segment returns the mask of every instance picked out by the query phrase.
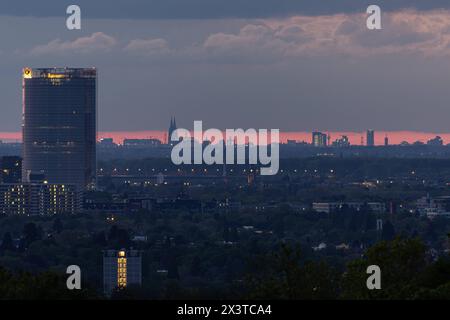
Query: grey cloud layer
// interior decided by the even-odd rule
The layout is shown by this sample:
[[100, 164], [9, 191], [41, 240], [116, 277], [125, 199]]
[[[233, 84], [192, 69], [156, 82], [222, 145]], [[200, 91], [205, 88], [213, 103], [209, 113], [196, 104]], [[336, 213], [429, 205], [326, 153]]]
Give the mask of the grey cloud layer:
[[83, 53], [97, 53], [103, 51], [108, 51], [117, 45], [117, 41], [112, 37], [105, 34], [101, 32], [96, 32], [89, 36], [77, 38], [76, 40], [72, 41], [63, 41], [59, 39], [55, 39], [47, 44], [35, 46], [31, 51], [31, 54], [37, 54], [35, 55], [46, 54], [67, 54], [76, 53], [74, 54]]
[[[261, 18], [287, 16], [302, 14], [311, 15], [364, 12], [366, 7], [374, 2], [363, 0], [113, 0], [79, 0], [75, 2], [82, 7], [84, 13], [90, 18], [155, 19], [190, 19], [221, 18]], [[74, 2], [65, 0], [17, 0], [0, 2], [0, 14], [6, 15], [29, 16], [62, 16], [65, 12], [65, 8]], [[375, 2], [385, 10], [391, 11], [408, 8], [414, 8], [420, 10], [428, 10], [445, 8], [450, 9], [450, 2], [446, 0], [379, 0]]]
[[450, 95], [449, 30], [450, 12], [437, 10], [428, 12], [406, 11], [383, 14], [383, 31], [367, 31], [363, 14], [336, 14], [312, 17], [305, 15], [259, 19], [170, 20], [130, 20], [84, 19], [82, 31], [67, 31], [64, 18], [44, 18], [0, 17], [2, 76], [0, 80], [2, 91], [0, 131], [20, 131], [21, 107], [21, 68], [25, 66], [39, 67], [52, 66], [97, 66], [99, 71], [99, 126], [101, 131], [166, 129], [168, 120], [174, 113], [181, 127], [191, 128], [193, 120], [202, 119], [207, 127], [226, 128], [279, 128], [283, 130], [363, 130], [369, 128], [384, 130], [412, 130], [448, 132]]
[[316, 17], [298, 16], [282, 19], [255, 20], [242, 26], [236, 33], [220, 32], [209, 34], [200, 42], [177, 48], [171, 48], [170, 40], [161, 38], [130, 39], [132, 40], [117, 39], [103, 32], [97, 32], [69, 41], [53, 40], [46, 44], [39, 45], [31, 49], [31, 54], [94, 54], [112, 52], [166, 59], [175, 59], [182, 61], [191, 62], [195, 59], [202, 62], [233, 62], [240, 63], [277, 61], [308, 56], [324, 56], [341, 55], [365, 57], [382, 54], [415, 54], [427, 56], [450, 56], [450, 11], [437, 10], [428, 12], [408, 11], [388, 13], [383, 16], [383, 29], [379, 31], [370, 31], [365, 27], [365, 14], [342, 14]]

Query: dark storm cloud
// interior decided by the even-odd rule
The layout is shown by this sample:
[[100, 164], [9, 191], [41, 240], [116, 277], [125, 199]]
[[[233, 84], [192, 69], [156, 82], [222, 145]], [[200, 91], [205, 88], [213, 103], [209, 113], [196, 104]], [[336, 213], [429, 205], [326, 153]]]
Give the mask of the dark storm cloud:
[[317, 15], [341, 13], [363, 12], [368, 5], [373, 4], [380, 5], [384, 11], [389, 11], [410, 8], [421, 10], [442, 9], [440, 8], [450, 9], [450, 0], [444, 0], [353, 0], [113, 0], [69, 0], [58, 1], [52, 0], [17, 0], [13, 1], [1, 1], [0, 6], [0, 14], [4, 15], [25, 16], [60, 16], [65, 13], [65, 8], [72, 3], [80, 5], [85, 15], [90, 18], [117, 18], [140, 19], [186, 19], [231, 18], [262, 18], [302, 14], [307, 15]]

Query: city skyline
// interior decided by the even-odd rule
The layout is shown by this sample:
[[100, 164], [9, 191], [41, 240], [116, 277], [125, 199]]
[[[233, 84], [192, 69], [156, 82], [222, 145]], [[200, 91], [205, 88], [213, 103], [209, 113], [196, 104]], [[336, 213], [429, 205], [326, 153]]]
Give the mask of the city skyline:
[[[386, 135], [389, 139], [389, 143], [395, 145], [405, 141], [409, 143], [420, 141], [425, 143], [429, 140], [434, 138], [439, 135], [445, 144], [450, 143], [450, 132], [425, 132], [403, 131], [379, 131], [375, 130], [375, 145], [383, 146]], [[98, 132], [98, 140], [105, 138], [113, 138], [114, 142], [122, 144], [124, 139], [157, 139], [164, 143], [167, 139], [167, 130], [144, 130], [142, 131], [116, 131]], [[366, 136], [366, 132], [337, 131], [318, 130], [330, 135], [332, 141], [346, 135], [352, 145], [361, 145], [361, 138], [363, 138], [365, 146]], [[295, 140], [298, 142], [304, 141], [310, 143], [312, 131], [296, 131], [286, 132], [280, 131], [280, 141], [287, 144], [287, 140]], [[0, 141], [7, 143], [21, 142], [22, 132], [0, 132]]]

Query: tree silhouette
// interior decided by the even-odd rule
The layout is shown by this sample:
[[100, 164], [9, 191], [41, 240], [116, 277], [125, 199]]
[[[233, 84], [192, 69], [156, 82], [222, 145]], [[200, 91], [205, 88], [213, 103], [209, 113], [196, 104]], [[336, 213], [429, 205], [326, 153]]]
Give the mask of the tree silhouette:
[[[425, 252], [425, 247], [421, 241], [417, 239], [405, 239], [397, 238], [389, 242], [384, 241], [377, 244], [367, 250], [364, 258], [351, 261], [348, 266], [342, 282], [343, 294], [343, 298], [354, 299], [412, 299], [419, 288], [418, 275], [425, 270], [426, 265]], [[376, 265], [380, 267], [382, 275], [382, 290], [368, 290], [366, 283], [368, 276], [367, 267], [371, 265]]]
[[0, 251], [5, 251], [7, 250], [12, 251], [14, 250], [14, 246], [12, 238], [10, 233], [8, 232], [7, 231], [4, 235], [2, 242], [2, 243], [0, 246]]
[[302, 261], [299, 249], [293, 249], [287, 246], [283, 245], [280, 251], [271, 257], [266, 257], [265, 263], [270, 263], [261, 275], [251, 275], [247, 282], [249, 289], [249, 298], [254, 299], [336, 299], [339, 286], [338, 278], [338, 274], [324, 262]]
[[63, 229], [63, 225], [61, 220], [58, 216], [54, 221], [52, 228], [53, 231], [57, 233], [60, 233]]
[[23, 234], [23, 243], [25, 248], [26, 248], [33, 242], [40, 239], [40, 236], [39, 231], [35, 224], [33, 223], [27, 223], [24, 225]]
[[388, 220], [384, 223], [382, 233], [382, 239], [385, 240], [393, 240], [395, 237], [395, 229], [392, 223]]

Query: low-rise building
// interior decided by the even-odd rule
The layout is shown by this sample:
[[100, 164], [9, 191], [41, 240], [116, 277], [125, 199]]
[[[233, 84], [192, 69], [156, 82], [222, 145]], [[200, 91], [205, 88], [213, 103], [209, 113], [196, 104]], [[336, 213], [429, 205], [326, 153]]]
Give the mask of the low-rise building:
[[312, 204], [312, 209], [317, 212], [327, 213], [331, 213], [347, 207], [357, 211], [363, 210], [365, 206], [373, 213], [382, 213], [386, 212], [386, 207], [385, 203], [379, 202], [316, 202]]
[[416, 207], [418, 212], [422, 215], [426, 215], [427, 217], [432, 218], [439, 216], [443, 216], [450, 217], [450, 196], [429, 197], [431, 196], [427, 194], [427, 196], [420, 198], [416, 201]]
[[0, 214], [23, 215], [42, 215], [66, 213], [76, 214], [82, 210], [82, 194], [75, 185], [52, 184], [42, 183], [14, 183], [10, 184], [0, 184]]

